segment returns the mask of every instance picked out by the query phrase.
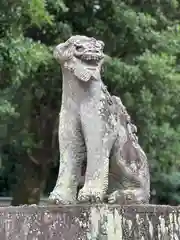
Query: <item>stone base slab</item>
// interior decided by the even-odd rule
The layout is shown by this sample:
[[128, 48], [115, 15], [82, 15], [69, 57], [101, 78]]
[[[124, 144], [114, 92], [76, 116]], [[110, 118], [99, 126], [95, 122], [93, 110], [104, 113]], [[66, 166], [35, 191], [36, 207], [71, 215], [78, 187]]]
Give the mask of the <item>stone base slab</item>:
[[36, 205], [16, 207], [0, 207], [0, 240], [64, 240], [157, 240], [180, 240], [180, 207], [148, 205], [134, 205], [128, 206], [106, 205], [98, 205], [54, 206], [36, 206]]

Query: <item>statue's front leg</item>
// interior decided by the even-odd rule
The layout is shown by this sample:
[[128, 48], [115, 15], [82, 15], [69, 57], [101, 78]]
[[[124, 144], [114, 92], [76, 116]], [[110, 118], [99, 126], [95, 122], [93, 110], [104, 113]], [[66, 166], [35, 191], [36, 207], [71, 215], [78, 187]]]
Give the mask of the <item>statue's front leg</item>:
[[77, 188], [80, 180], [81, 168], [82, 161], [84, 160], [85, 154], [85, 148], [81, 133], [79, 117], [72, 114], [68, 112], [62, 111], [60, 115], [59, 134], [60, 157], [60, 161], [59, 172], [56, 184], [54, 189], [51, 193], [49, 198], [51, 202], [66, 204], [73, 203], [76, 201], [77, 193]]
[[83, 105], [81, 111], [81, 115], [82, 127], [86, 146], [87, 154], [87, 164], [85, 176], [85, 180], [84, 187], [80, 190], [78, 198], [79, 201], [90, 201], [94, 202], [103, 201], [104, 197], [105, 197], [108, 186], [109, 161], [109, 156], [113, 141], [113, 132], [109, 130], [108, 123], [103, 120], [101, 114], [98, 110], [96, 105], [90, 102]]

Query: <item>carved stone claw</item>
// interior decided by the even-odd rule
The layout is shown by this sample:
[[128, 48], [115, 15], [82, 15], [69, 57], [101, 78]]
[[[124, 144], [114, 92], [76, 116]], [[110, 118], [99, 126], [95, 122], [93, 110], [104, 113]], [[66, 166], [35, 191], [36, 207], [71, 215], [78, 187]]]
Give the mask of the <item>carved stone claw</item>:
[[64, 205], [68, 205], [74, 203], [73, 199], [71, 202], [68, 197], [67, 199], [60, 196], [61, 195], [51, 194], [49, 197], [49, 203], [51, 203], [57, 205], [63, 204]]
[[90, 192], [82, 188], [79, 192], [78, 197], [78, 201], [81, 202], [89, 202], [90, 200]]
[[104, 196], [102, 192], [102, 191], [92, 189], [94, 190], [92, 190], [88, 189], [88, 191], [84, 190], [86, 189], [81, 189], [78, 196], [78, 201], [83, 202], [87, 202], [89, 201], [93, 203], [98, 203], [103, 202]]
[[108, 199], [108, 203], [113, 204], [123, 204], [121, 205], [127, 204], [131, 204], [134, 199], [133, 196], [134, 195], [130, 192], [127, 193], [123, 191], [117, 191], [119, 190], [115, 191], [109, 195]]
[[119, 192], [117, 191], [115, 191], [109, 195], [108, 198], [108, 203], [112, 204], [116, 203], [118, 198], [119, 198]]
[[90, 201], [90, 197], [87, 195], [82, 195], [78, 196], [78, 201], [81, 202], [89, 202]]
[[116, 190], [118, 191], [115, 191], [108, 196], [108, 203], [113, 204], [119, 204], [123, 205], [136, 204], [142, 204], [143, 202], [136, 197], [134, 192], [130, 190], [120, 191]]

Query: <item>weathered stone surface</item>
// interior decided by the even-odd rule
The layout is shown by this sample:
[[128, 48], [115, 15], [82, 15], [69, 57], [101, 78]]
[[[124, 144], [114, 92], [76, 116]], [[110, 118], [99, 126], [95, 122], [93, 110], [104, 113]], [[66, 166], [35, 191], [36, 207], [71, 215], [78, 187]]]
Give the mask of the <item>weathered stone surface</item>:
[[50, 201], [57, 204], [74, 204], [77, 202], [90, 202], [116, 204], [122, 205], [126, 204], [145, 204], [149, 203], [150, 191], [150, 179], [148, 163], [146, 155], [138, 142], [138, 138], [136, 135], [136, 126], [131, 123], [131, 118], [121, 100], [120, 97], [110, 95], [101, 77], [101, 69], [104, 59], [104, 43], [91, 37], [81, 36], [77, 35], [71, 37], [65, 43], [61, 43], [54, 49], [54, 56], [61, 66], [63, 78], [61, 110], [59, 116], [59, 139], [60, 161], [59, 172], [55, 186], [49, 197]]
[[54, 206], [41, 206], [4, 207], [0, 208], [0, 239], [5, 240], [50, 240], [48, 239], [57, 240], [134, 240], [180, 240], [180, 207], [145, 205], [135, 205], [128, 206], [106, 205], [102, 205], [98, 205]]

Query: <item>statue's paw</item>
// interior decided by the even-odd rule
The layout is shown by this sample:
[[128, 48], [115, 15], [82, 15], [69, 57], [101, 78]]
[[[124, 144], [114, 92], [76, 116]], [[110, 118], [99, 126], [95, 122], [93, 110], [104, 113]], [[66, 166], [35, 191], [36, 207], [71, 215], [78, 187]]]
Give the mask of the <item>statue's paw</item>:
[[70, 197], [66, 196], [68, 197], [62, 197], [64, 196], [59, 194], [53, 193], [51, 193], [49, 197], [49, 202], [50, 204], [61, 205], [61, 204], [66, 205], [72, 204], [74, 203], [73, 199], [69, 196]]
[[93, 191], [91, 191], [91, 194], [90, 199], [91, 203], [102, 203], [104, 199], [104, 193], [103, 195], [102, 191], [100, 191], [93, 189]]
[[81, 202], [89, 202], [90, 200], [90, 195], [91, 195], [89, 191], [88, 191], [83, 188], [79, 191], [78, 197], [78, 201]]
[[128, 202], [125, 204], [145, 204], [149, 203], [149, 199], [148, 195], [149, 196], [144, 190], [145, 189], [138, 188], [137, 189], [131, 190], [126, 190], [124, 191], [125, 195], [126, 202]]
[[118, 191], [115, 191], [109, 195], [108, 199], [108, 203], [113, 204], [118, 204], [122, 205], [127, 204], [126, 195], [125, 196], [124, 191], [116, 190]]
[[86, 202], [99, 203], [103, 201], [104, 197], [104, 196], [103, 192], [95, 189], [89, 189], [87, 190], [82, 188], [79, 193], [78, 197], [78, 201], [82, 202]]
[[119, 191], [115, 191], [109, 195], [108, 198], [108, 203], [112, 204], [117, 203], [118, 199], [120, 198], [120, 194]]
[[137, 198], [134, 190], [119, 190], [115, 191], [109, 195], [108, 199], [108, 203], [112, 204], [116, 203], [121, 205], [138, 204], [143, 203], [140, 201], [141, 200]]

